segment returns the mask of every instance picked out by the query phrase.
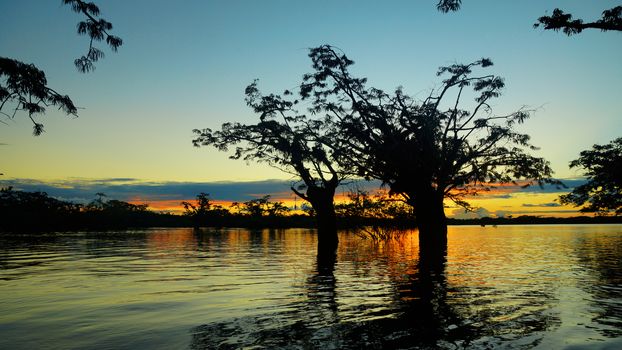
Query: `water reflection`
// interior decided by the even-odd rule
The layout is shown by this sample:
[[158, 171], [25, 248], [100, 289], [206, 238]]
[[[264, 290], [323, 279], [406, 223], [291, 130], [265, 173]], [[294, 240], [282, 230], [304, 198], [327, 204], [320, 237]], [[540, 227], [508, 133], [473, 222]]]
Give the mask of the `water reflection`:
[[61, 234], [30, 242], [21, 238], [0, 237], [0, 348], [22, 349], [35, 348], [191, 348], [195, 349], [272, 348], [475, 348], [588, 348], [599, 346], [622, 349], [622, 226], [536, 226], [487, 228], [473, 227], [450, 228], [447, 256], [440, 260], [420, 255], [416, 232], [407, 232], [392, 242], [373, 242], [342, 232], [337, 254], [316, 256], [317, 241], [313, 230], [171, 229], [128, 231], [116, 234]]
[[589, 234], [576, 244], [575, 251], [581, 268], [587, 270], [583, 273], [591, 278], [591, 283], [582, 283], [578, 286], [590, 295], [590, 307], [592, 315], [591, 321], [600, 325], [597, 329], [603, 336], [613, 338], [622, 336], [622, 258], [622, 240], [612, 241], [603, 237]]
[[192, 349], [260, 347], [265, 348], [370, 348], [374, 349], [397, 348], [495, 348], [509, 345], [513, 348], [531, 348], [540, 343], [543, 333], [559, 324], [556, 316], [541, 312], [556, 300], [552, 295], [541, 290], [542, 286], [534, 285], [531, 291], [492, 291], [477, 285], [472, 287], [448, 283], [446, 265], [461, 266], [463, 257], [450, 257], [449, 262], [436, 256], [415, 256], [418, 251], [415, 237], [404, 235], [397, 241], [366, 244], [349, 239], [341, 239], [342, 244], [337, 261], [318, 259], [315, 272], [306, 280], [305, 298], [301, 300], [292, 294], [291, 299], [296, 300], [285, 307], [286, 311], [258, 315], [202, 325], [193, 329]]

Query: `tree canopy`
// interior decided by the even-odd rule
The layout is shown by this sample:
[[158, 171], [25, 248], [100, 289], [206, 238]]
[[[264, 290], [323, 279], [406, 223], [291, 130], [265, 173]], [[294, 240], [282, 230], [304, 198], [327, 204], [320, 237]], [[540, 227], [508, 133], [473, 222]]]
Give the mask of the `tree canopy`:
[[235, 147], [235, 151], [229, 158], [250, 161], [264, 162], [294, 176], [297, 181], [291, 188], [294, 193], [311, 203], [317, 216], [318, 224], [324, 232], [333, 232], [332, 239], [336, 240], [335, 217], [333, 198], [336, 188], [345, 177], [333, 159], [329, 140], [339, 136], [335, 132], [334, 125], [321, 119], [313, 118], [304, 113], [299, 112], [296, 108], [301, 100], [291, 98], [293, 92], [285, 90], [283, 96], [272, 94], [262, 96], [255, 81], [246, 88], [246, 102], [259, 116], [259, 122], [254, 124], [226, 123], [218, 130], [214, 131], [208, 128], [194, 131], [196, 138], [192, 141], [195, 146], [212, 146], [222, 151], [228, 151], [229, 147]]
[[123, 42], [121, 38], [108, 33], [113, 29], [113, 24], [104, 19], [99, 17], [100, 13], [99, 7], [94, 2], [87, 2], [80, 0], [63, 0], [63, 3], [70, 6], [74, 12], [83, 14], [86, 18], [78, 23], [76, 32], [80, 35], [87, 35], [89, 38], [89, 46], [86, 54], [74, 60], [75, 67], [81, 72], [89, 72], [95, 69], [94, 63], [105, 56], [101, 50], [94, 46], [95, 42], [105, 41], [112, 51], [116, 52]]
[[[354, 62], [338, 49], [328, 45], [310, 49], [313, 72], [304, 75], [295, 99], [288, 100], [274, 94], [260, 95], [255, 82], [246, 89], [247, 102], [260, 116], [258, 124], [225, 123], [219, 131], [207, 129], [193, 131], [199, 136], [193, 141], [196, 146], [207, 145], [225, 151], [232, 146], [237, 147], [231, 158], [266, 162], [300, 177], [307, 191], [303, 193], [293, 187], [294, 192], [310, 202], [317, 212], [321, 206], [313, 196], [314, 190], [321, 191], [331, 212], [323, 216], [335, 217], [333, 202], [334, 188], [345, 177], [359, 177], [379, 180], [390, 188], [390, 194], [399, 196], [413, 208], [420, 231], [446, 238], [446, 220], [443, 201], [447, 198], [468, 209], [465, 197], [506, 184], [519, 184], [523, 186], [559, 182], [551, 178], [552, 171], [547, 161], [529, 153], [537, 148], [530, 144], [530, 136], [516, 131], [516, 126], [528, 119], [531, 111], [525, 108], [506, 114], [494, 114], [489, 101], [499, 96], [504, 86], [503, 79], [493, 74], [475, 75], [474, 71], [492, 66], [492, 61], [485, 58], [469, 64], [456, 64], [438, 69], [438, 76], [445, 77], [440, 88], [432, 90], [427, 98], [419, 101], [409, 96], [399, 88], [391, 94], [366, 85], [367, 79], [352, 76], [348, 69]], [[470, 104], [463, 101], [469, 94], [475, 97]], [[294, 109], [305, 105], [307, 113], [301, 113]], [[285, 91], [283, 96], [292, 96], [293, 92]]]
[[462, 0], [439, 0], [437, 4], [437, 9], [440, 11], [445, 13], [450, 12], [458, 11], [460, 9]]
[[[46, 107], [54, 106], [68, 114], [77, 115], [77, 109], [70, 97], [59, 93], [47, 86], [47, 80], [44, 72], [40, 70], [33, 64], [27, 64], [10, 58], [0, 57], [0, 113], [9, 118], [13, 119], [18, 111], [25, 111], [33, 124], [33, 133], [36, 137], [44, 131], [43, 124], [35, 120], [36, 115], [45, 113]], [[5, 112], [5, 106], [11, 104], [11, 112]]]
[[616, 7], [603, 11], [601, 19], [591, 22], [585, 22], [581, 19], [574, 19], [572, 14], [566, 13], [558, 8], [554, 9], [551, 16], [543, 16], [538, 18], [538, 22], [534, 24], [534, 28], [541, 27], [546, 30], [552, 30], [557, 31], [561, 30], [568, 36], [581, 33], [585, 29], [599, 29], [602, 31], [622, 31], [622, 6], [616, 6]]
[[[541, 27], [546, 30], [562, 31], [569, 36], [580, 33], [586, 29], [599, 29], [602, 31], [622, 31], [622, 6], [617, 6], [610, 9], [604, 10], [600, 19], [590, 22], [586, 22], [582, 19], [575, 19], [572, 14], [565, 12], [559, 8], [555, 8], [550, 16], [541, 16], [533, 26], [537, 28]], [[439, 0], [437, 4], [437, 9], [444, 13], [457, 11], [462, 7], [462, 0]]]
[[[325, 118], [339, 128], [341, 135], [330, 142], [332, 149], [342, 167], [368, 179], [378, 179], [389, 186], [393, 194], [401, 195], [411, 205], [415, 204], [416, 196], [430, 190], [465, 207], [464, 197], [488, 190], [496, 186], [521, 180], [522, 185], [552, 183], [559, 183], [551, 178], [552, 170], [544, 159], [532, 156], [527, 152], [538, 149], [531, 145], [529, 136], [515, 131], [515, 126], [529, 118], [531, 112], [524, 108], [505, 115], [493, 114], [489, 101], [499, 96], [504, 85], [503, 79], [492, 74], [474, 75], [473, 70], [492, 66], [492, 60], [484, 59], [468, 64], [456, 64], [438, 69], [438, 75], [445, 77], [439, 89], [433, 90], [422, 102], [406, 95], [400, 87], [392, 94], [366, 86], [366, 79], [353, 77], [347, 69], [354, 63], [345, 55], [329, 45], [311, 49], [310, 55], [316, 72], [305, 76], [301, 89], [303, 98], [312, 100], [314, 112], [325, 114]], [[472, 108], [466, 109], [461, 104], [469, 88], [475, 96]]]
[[[68, 95], [64, 95], [47, 86], [46, 74], [33, 64], [28, 64], [12, 58], [0, 57], [0, 114], [12, 120], [20, 110], [26, 112], [33, 125], [33, 135], [38, 136], [44, 132], [44, 125], [34, 117], [45, 114], [46, 108], [51, 106], [56, 107], [69, 115], [77, 116], [77, 108]], [[122, 39], [109, 33], [113, 28], [111, 23], [99, 17], [100, 11], [97, 5], [92, 2], [85, 2], [81, 0], [63, 0], [63, 4], [71, 6], [72, 10], [85, 16], [85, 20], [79, 22], [77, 26], [78, 35], [86, 35], [90, 38], [88, 52], [73, 62], [80, 72], [89, 72], [95, 70], [95, 62], [104, 57], [104, 52], [94, 46], [94, 43], [105, 40], [107, 45], [115, 52], [122, 44]]]
[[571, 168], [583, 168], [587, 177], [587, 182], [575, 188], [571, 193], [561, 196], [560, 200], [562, 204], [570, 204], [583, 207], [579, 211], [586, 212], [594, 212], [602, 215], [611, 214], [619, 215], [622, 214], [622, 138], [618, 138], [605, 145], [594, 145], [591, 150], [582, 151], [578, 159], [574, 160], [569, 164]]
[[[255, 124], [224, 123], [220, 130], [214, 131], [208, 128], [201, 130], [197, 129], [193, 131], [197, 137], [192, 141], [195, 146], [212, 146], [222, 151], [228, 151], [229, 147], [235, 146], [235, 151], [229, 158], [251, 161], [263, 162], [295, 176], [299, 177], [304, 184], [295, 189], [304, 199], [305, 194], [298, 191], [311, 186], [322, 186], [333, 183], [337, 184], [340, 180], [340, 176], [334, 166], [326, 147], [326, 140], [330, 138], [328, 125], [321, 120], [309, 118], [304, 113], [300, 113], [295, 108], [299, 100], [289, 100], [276, 94], [262, 95], [257, 86], [258, 81], [255, 81], [245, 89], [246, 102], [259, 116], [259, 122]], [[293, 94], [287, 90], [282, 94], [287, 97]]]

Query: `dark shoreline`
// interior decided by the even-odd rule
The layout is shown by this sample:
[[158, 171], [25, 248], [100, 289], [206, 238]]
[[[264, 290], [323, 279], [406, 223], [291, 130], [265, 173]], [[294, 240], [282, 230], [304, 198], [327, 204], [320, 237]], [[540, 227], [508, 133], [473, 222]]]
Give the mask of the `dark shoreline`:
[[[125, 229], [188, 227], [198, 227], [267, 229], [286, 228], [315, 228], [315, 221], [313, 217], [303, 215], [251, 217], [239, 215], [235, 215], [227, 217], [206, 219], [202, 222], [195, 222], [186, 216], [147, 212], [136, 216], [115, 220], [119, 218], [92, 217], [88, 220], [67, 220], [57, 224], [50, 224], [49, 220], [45, 226], [38, 225], [36, 220], [29, 223], [5, 222], [0, 226], [0, 234], [41, 234], [59, 232], [92, 231], [107, 231]], [[488, 217], [475, 219], [448, 219], [448, 225], [453, 226], [473, 225], [484, 226], [570, 224], [622, 224], [622, 216], [597, 216], [593, 217], [581, 216], [565, 218], [551, 217], [520, 216], [515, 218], [492, 218]], [[412, 221], [389, 219], [359, 218], [343, 218], [338, 220], [338, 229], [354, 229], [367, 226], [383, 228], [412, 229], [416, 227], [416, 222]]]

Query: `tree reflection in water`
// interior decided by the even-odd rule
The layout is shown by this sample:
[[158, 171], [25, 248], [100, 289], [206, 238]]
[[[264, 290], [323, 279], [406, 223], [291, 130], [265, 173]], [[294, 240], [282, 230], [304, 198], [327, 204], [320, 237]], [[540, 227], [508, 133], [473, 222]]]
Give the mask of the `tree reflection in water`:
[[622, 261], [620, 257], [622, 253], [622, 240], [613, 240], [602, 237], [589, 236], [578, 241], [575, 250], [577, 256], [587, 278], [594, 279], [593, 283], [584, 283], [579, 286], [588, 294], [592, 310], [592, 321], [602, 326], [597, 329], [604, 336], [610, 338], [622, 338], [622, 283]]
[[142, 348], [191, 346], [196, 349], [261, 348], [334, 348], [559, 349], [622, 349], [622, 264], [622, 225], [542, 226], [458, 227], [450, 229], [447, 254], [439, 257], [420, 255], [416, 230], [389, 242], [373, 242], [342, 231], [338, 253], [316, 256], [317, 240], [313, 230], [296, 229], [251, 231], [244, 229], [157, 229], [100, 233], [73, 233], [31, 238], [2, 236], [0, 240], [0, 263], [4, 292], [2, 337], [0, 348], [26, 348], [34, 342], [65, 348]]
[[[358, 260], [337, 262], [337, 256], [318, 255], [313, 273], [306, 278], [303, 295], [291, 295], [291, 301], [281, 311], [232, 319], [227, 321], [202, 325], [192, 329], [192, 349], [229, 349], [249, 347], [272, 348], [384, 349], [389, 348], [492, 348], [510, 344], [514, 348], [530, 348], [541, 342], [540, 334], [556, 324], [556, 318], [543, 312], [515, 317], [511, 314], [515, 311], [512, 301], [505, 308], [476, 293], [482, 292], [463, 286], [448, 284], [446, 272], [447, 258], [446, 253], [441, 256], [421, 254], [409, 262], [410, 266], [402, 270], [407, 272], [389, 276], [392, 294], [385, 305], [371, 303], [361, 300], [359, 305], [351, 305], [355, 291], [345, 285], [349, 281], [340, 279], [341, 274], [335, 275], [336, 266], [362, 264]], [[533, 293], [528, 299], [530, 303], [542, 304], [552, 299], [551, 295]], [[348, 256], [341, 251], [339, 256], [347, 260]], [[358, 311], [364, 316], [360, 317], [352, 316]], [[373, 290], [374, 285], [368, 285], [367, 290]]]

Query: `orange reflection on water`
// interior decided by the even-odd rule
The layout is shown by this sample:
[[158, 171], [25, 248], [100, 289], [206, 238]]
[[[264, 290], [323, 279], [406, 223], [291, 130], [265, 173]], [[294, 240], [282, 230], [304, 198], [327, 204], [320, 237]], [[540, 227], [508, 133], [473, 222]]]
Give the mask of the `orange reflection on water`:
[[399, 280], [406, 279], [417, 272], [417, 266], [419, 259], [419, 253], [418, 230], [405, 230], [391, 240], [381, 241], [375, 241], [363, 238], [359, 235], [351, 234], [340, 234], [340, 238], [337, 263], [352, 265], [355, 269], [367, 270], [371, 273], [385, 276], [393, 280]]
[[149, 248], [157, 251], [178, 249], [181, 247], [185, 247], [189, 249], [196, 249], [197, 245], [197, 241], [192, 229], [184, 228], [172, 228], [164, 230], [158, 231], [155, 230], [147, 236], [147, 240]]

